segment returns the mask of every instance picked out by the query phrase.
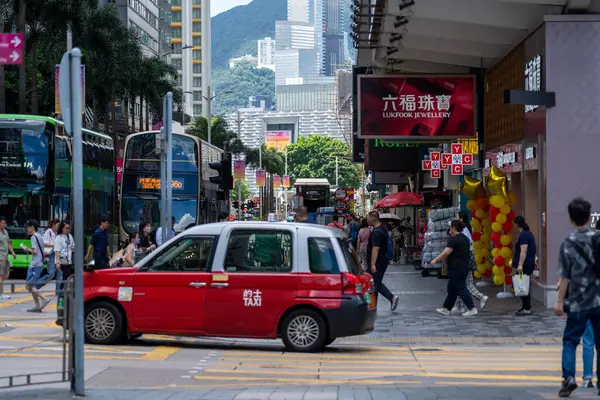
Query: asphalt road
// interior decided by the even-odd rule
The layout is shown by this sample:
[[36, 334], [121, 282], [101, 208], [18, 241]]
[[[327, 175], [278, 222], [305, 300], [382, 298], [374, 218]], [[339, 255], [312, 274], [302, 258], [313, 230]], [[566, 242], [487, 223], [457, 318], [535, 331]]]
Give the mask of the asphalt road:
[[[445, 282], [432, 278], [421, 278], [408, 271], [397, 271], [388, 278], [391, 288], [405, 299], [396, 314], [391, 314], [383, 305], [380, 309], [376, 332], [368, 336], [338, 341], [321, 354], [297, 354], [285, 352], [280, 341], [205, 339], [147, 335], [122, 346], [86, 346], [86, 385], [89, 399], [219, 399], [223, 400], [282, 399], [357, 399], [364, 400], [397, 399], [536, 399], [555, 398], [560, 379], [560, 323], [548, 312], [539, 310], [530, 320], [513, 318], [512, 303], [495, 303], [475, 318], [437, 316], [431, 308], [443, 298]], [[55, 301], [41, 314], [30, 314], [25, 311], [31, 304], [30, 297], [20, 290], [9, 300], [0, 301], [0, 378], [0, 386], [8, 385], [8, 376], [36, 373], [47, 374], [32, 377], [32, 382], [41, 383], [62, 378], [63, 330], [54, 324], [56, 309]], [[67, 383], [12, 389], [0, 389], [0, 399], [69, 399]], [[594, 390], [581, 388], [573, 398], [598, 398]], [[25, 383], [25, 377], [12, 379], [13, 384]]]

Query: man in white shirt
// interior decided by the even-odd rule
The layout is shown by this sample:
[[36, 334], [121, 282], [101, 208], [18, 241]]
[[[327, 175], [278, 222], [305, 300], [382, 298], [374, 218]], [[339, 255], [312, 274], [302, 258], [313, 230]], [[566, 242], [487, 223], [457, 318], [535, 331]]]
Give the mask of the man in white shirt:
[[[175, 217], [172, 217], [171, 224], [171, 230], [169, 234], [168, 232], [165, 242], [169, 240], [174, 237], [175, 237], [176, 234], [174, 228], [176, 221]], [[162, 245], [163, 241], [162, 232], [162, 227], [158, 227], [156, 231], [156, 241], [157, 247], [161, 245]]]

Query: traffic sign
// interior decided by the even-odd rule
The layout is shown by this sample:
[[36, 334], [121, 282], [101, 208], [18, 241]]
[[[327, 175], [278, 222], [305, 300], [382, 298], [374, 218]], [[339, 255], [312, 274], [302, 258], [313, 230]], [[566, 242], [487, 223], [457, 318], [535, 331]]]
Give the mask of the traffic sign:
[[5, 33], [0, 35], [0, 65], [18, 65], [23, 63], [24, 34]]

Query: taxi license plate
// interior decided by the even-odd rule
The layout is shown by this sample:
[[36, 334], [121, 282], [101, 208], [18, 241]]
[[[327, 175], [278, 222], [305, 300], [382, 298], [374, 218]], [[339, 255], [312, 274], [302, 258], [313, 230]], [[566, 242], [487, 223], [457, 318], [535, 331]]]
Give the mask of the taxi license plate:
[[372, 298], [370, 294], [368, 293], [366, 293], [365, 296], [365, 300], [370, 306], [372, 303]]

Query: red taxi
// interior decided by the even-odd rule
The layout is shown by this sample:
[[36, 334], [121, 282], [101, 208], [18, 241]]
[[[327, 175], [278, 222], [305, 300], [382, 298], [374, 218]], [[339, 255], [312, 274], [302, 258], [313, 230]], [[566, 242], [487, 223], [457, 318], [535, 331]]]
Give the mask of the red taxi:
[[373, 331], [376, 313], [372, 276], [363, 272], [342, 231], [312, 224], [244, 222], [202, 225], [186, 230], [160, 247], [132, 268], [116, 268], [85, 273], [85, 337], [89, 343], [110, 344], [143, 334], [274, 339], [281, 338], [289, 351], [317, 352], [338, 338], [365, 334]]

